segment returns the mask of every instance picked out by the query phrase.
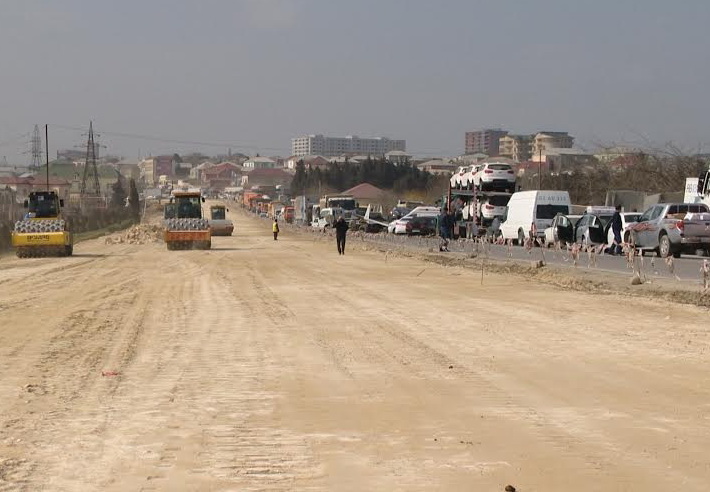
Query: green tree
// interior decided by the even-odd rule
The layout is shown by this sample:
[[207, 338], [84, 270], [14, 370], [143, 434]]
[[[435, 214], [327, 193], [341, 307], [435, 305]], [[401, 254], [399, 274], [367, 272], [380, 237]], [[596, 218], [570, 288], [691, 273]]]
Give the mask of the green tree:
[[112, 194], [110, 202], [110, 206], [113, 208], [124, 208], [127, 196], [126, 192], [124, 188], [120, 176], [112, 186]]
[[132, 218], [136, 221], [139, 221], [140, 217], [140, 208], [139, 195], [135, 181], [132, 177], [129, 183], [129, 204]]

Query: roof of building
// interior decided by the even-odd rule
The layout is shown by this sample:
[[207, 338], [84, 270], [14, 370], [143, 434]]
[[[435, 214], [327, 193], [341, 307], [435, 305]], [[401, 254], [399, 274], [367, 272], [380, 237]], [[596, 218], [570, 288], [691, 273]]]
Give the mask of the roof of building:
[[49, 183], [50, 186], [67, 186], [71, 184], [69, 181], [61, 178], [50, 176], [48, 181], [46, 177], [36, 177], [32, 176], [28, 177], [16, 177], [10, 176], [8, 177], [0, 177], [0, 184], [9, 185], [17, 185], [40, 186]]
[[550, 136], [569, 136], [568, 132], [554, 131], [538, 131], [537, 134], [542, 134]]
[[246, 173], [250, 178], [259, 177], [279, 177], [290, 178], [293, 176], [291, 174], [280, 168], [258, 168], [250, 170]]
[[351, 195], [357, 198], [374, 198], [380, 196], [385, 193], [385, 191], [369, 183], [361, 183], [347, 190], [342, 192], [342, 194], [347, 195]]
[[246, 162], [262, 162], [275, 163], [276, 161], [268, 157], [256, 156], [257, 157], [252, 157]]

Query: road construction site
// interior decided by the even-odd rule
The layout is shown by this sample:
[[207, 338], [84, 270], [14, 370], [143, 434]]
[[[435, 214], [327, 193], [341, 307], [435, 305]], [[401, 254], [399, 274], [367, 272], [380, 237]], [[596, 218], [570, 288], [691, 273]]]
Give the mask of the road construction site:
[[[0, 258], [0, 490], [240, 490], [502, 491], [509, 484], [521, 492], [571, 490], [705, 491], [710, 477], [710, 424], [707, 309], [668, 301], [660, 296], [633, 296], [622, 289], [596, 289], [595, 279], [567, 288], [590, 268], [573, 268], [541, 277], [526, 259], [520, 268], [470, 268], [466, 254], [403, 250], [349, 236], [346, 256], [338, 256], [333, 238], [285, 227], [274, 242], [270, 222], [232, 207], [228, 213], [235, 225], [233, 236], [213, 237], [211, 250], [168, 251], [156, 227], [77, 243], [72, 258]], [[628, 284], [628, 275], [597, 271], [608, 284]]]

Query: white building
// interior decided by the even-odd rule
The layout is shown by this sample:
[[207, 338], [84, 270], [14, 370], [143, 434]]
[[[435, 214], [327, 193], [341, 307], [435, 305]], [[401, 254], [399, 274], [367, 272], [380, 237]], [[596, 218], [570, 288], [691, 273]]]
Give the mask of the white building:
[[277, 167], [277, 163], [272, 159], [265, 157], [256, 156], [249, 159], [243, 163], [243, 167], [245, 170], [258, 169], [272, 169]]
[[345, 154], [383, 155], [392, 151], [406, 151], [406, 144], [405, 140], [393, 140], [384, 137], [368, 138], [361, 138], [357, 136], [333, 137], [327, 137], [320, 134], [316, 135], [309, 135], [292, 139], [292, 156], [320, 155], [330, 157], [339, 156]]

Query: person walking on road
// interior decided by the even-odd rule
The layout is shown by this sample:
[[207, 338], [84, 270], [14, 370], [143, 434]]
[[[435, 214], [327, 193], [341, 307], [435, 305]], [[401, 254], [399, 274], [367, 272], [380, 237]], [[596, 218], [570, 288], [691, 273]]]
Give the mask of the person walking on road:
[[276, 218], [274, 221], [272, 227], [273, 237], [276, 242], [279, 232], [279, 226]]
[[449, 240], [452, 236], [452, 232], [454, 221], [454, 217], [451, 211], [445, 211], [443, 209], [441, 214], [439, 217], [439, 231], [441, 239], [439, 246], [439, 251], [445, 252], [449, 251], [448, 248]]
[[622, 240], [621, 236], [623, 223], [622, 224], [622, 219], [620, 214], [621, 206], [617, 205], [614, 213], [610, 222], [610, 226], [613, 234], [614, 239], [612, 244], [608, 252], [613, 255], [621, 255], [623, 250], [622, 245]]
[[614, 213], [611, 220], [611, 228], [613, 233], [614, 239], [613, 243], [610, 248], [610, 253], [613, 255], [621, 255], [623, 250], [622, 245], [622, 239], [621, 235], [622, 229], [622, 219], [620, 214], [621, 210], [621, 205], [617, 205]]
[[337, 248], [340, 255], [345, 255], [345, 250], [346, 234], [349, 227], [342, 214], [337, 220], [333, 226], [336, 232], [336, 236]]

